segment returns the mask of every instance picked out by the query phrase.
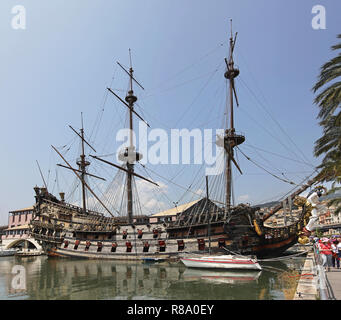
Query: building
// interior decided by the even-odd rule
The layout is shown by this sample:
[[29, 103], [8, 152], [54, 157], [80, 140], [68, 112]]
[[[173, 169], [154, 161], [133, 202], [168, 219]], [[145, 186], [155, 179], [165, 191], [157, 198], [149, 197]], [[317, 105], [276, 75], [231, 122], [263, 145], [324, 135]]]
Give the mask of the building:
[[327, 202], [325, 202], [321, 203], [325, 206], [325, 212], [320, 215], [319, 218], [319, 226], [321, 226], [317, 228], [322, 230], [324, 235], [340, 235], [341, 233], [341, 213], [337, 214], [335, 212], [335, 206], [333, 206], [327, 207]]
[[1, 245], [2, 237], [2, 236], [6, 234], [6, 231], [4, 231], [8, 228], [7, 224], [6, 226], [0, 226], [0, 243]]
[[4, 230], [4, 233], [1, 238], [3, 247], [5, 248], [22, 247], [42, 250], [41, 246], [29, 235], [29, 224], [33, 217], [33, 207], [29, 207], [22, 209], [9, 212], [8, 223], [8, 228]]

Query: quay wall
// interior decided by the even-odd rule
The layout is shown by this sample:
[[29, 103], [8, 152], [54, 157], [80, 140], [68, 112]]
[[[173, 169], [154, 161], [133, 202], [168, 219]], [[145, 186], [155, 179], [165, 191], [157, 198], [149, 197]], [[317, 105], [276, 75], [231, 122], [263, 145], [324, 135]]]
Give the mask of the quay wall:
[[316, 268], [316, 264], [313, 250], [311, 245], [307, 248], [306, 246], [305, 250], [310, 250], [306, 257], [304, 265], [301, 271], [301, 273], [293, 299], [294, 300], [319, 300], [318, 281], [318, 276]]

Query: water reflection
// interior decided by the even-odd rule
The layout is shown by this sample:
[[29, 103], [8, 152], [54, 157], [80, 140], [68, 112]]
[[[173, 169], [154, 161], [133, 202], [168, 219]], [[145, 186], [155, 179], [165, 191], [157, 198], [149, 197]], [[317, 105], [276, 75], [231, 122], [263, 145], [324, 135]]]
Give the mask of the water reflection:
[[[165, 262], [153, 264], [89, 260], [49, 259], [43, 256], [26, 258], [12, 257], [4, 257], [0, 259], [0, 299], [134, 299], [170, 299], [174, 300], [187, 299], [206, 299], [219, 300], [232, 299], [247, 300], [270, 299], [291, 299], [295, 291], [296, 285], [296, 278], [291, 275], [301, 266], [304, 259], [286, 263], [275, 263], [264, 265], [263, 271], [216, 271], [200, 269], [189, 269], [180, 263], [172, 264]], [[24, 289], [13, 288], [13, 278], [18, 274], [11, 274], [15, 265], [24, 266], [25, 274], [25, 284]]]
[[247, 283], [253, 281], [257, 281], [263, 271], [225, 271], [215, 270], [217, 271], [202, 269], [192, 269], [190, 268], [185, 270], [183, 277], [184, 281], [204, 281], [216, 283], [227, 284], [238, 284]]

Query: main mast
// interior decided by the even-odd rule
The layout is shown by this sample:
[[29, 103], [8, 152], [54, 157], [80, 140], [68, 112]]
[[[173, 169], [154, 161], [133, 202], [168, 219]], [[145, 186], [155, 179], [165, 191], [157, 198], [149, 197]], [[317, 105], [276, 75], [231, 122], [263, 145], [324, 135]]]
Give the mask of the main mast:
[[[130, 61], [130, 65], [129, 72], [126, 70], [118, 63], [122, 68], [129, 76], [129, 90], [125, 98], [126, 104], [129, 110], [129, 147], [119, 154], [119, 159], [125, 163], [126, 163], [126, 170], [127, 177], [126, 181], [127, 195], [127, 209], [128, 223], [133, 223], [133, 197], [132, 184], [133, 176], [137, 176], [134, 172], [134, 163], [142, 158], [142, 154], [138, 153], [135, 148], [133, 138], [133, 113], [137, 115], [141, 119], [144, 121], [134, 110], [134, 104], [137, 100], [137, 98], [134, 94], [133, 89], [133, 81], [136, 82], [143, 90], [143, 87], [137, 82], [133, 76], [134, 71], [132, 67], [131, 56], [131, 52], [129, 48]], [[112, 90], [108, 90], [110, 91], [123, 102]]]
[[135, 148], [133, 144], [133, 116], [134, 104], [137, 100], [137, 96], [134, 96], [132, 85], [133, 75], [133, 70], [131, 64], [130, 65], [129, 73], [130, 77], [130, 89], [125, 99], [129, 106], [129, 126], [130, 132], [128, 153], [127, 166], [127, 208], [128, 222], [131, 223], [133, 222], [133, 205], [132, 182], [132, 177], [134, 170], [134, 157], [128, 157], [131, 155], [135, 155]]
[[129, 76], [129, 90], [126, 97], [125, 96], [125, 101], [119, 96], [110, 88], [107, 88], [119, 101], [129, 109], [129, 146], [122, 151], [118, 154], [118, 159], [124, 163], [122, 167], [111, 162], [100, 158], [96, 156], [90, 156], [98, 160], [108, 164], [123, 171], [127, 174], [126, 184], [127, 192], [127, 211], [128, 223], [133, 224], [133, 199], [132, 182], [133, 176], [137, 177], [155, 185], [158, 186], [158, 184], [134, 172], [134, 166], [135, 162], [142, 159], [142, 154], [136, 151], [134, 144], [133, 137], [133, 114], [135, 115], [149, 127], [149, 125], [134, 109], [134, 104], [137, 100], [137, 98], [134, 94], [132, 85], [134, 81], [138, 86], [144, 90], [142, 86], [133, 76], [133, 72], [131, 60], [131, 53], [129, 48], [130, 60], [130, 67], [128, 72], [118, 61], [117, 63]]
[[226, 153], [227, 158], [226, 161], [226, 169], [225, 173], [226, 177], [225, 211], [225, 215], [228, 214], [231, 205], [232, 183], [232, 162], [236, 165], [237, 169], [242, 173], [237, 163], [234, 158], [234, 147], [244, 142], [245, 141], [245, 137], [241, 135], [236, 135], [235, 132], [234, 123], [233, 96], [235, 96], [237, 106], [238, 106], [238, 102], [236, 93], [235, 89], [234, 80], [239, 74], [239, 69], [234, 67], [233, 53], [236, 40], [237, 32], [233, 40], [232, 27], [232, 19], [231, 22], [231, 32], [230, 41], [229, 60], [225, 59], [227, 69], [224, 75], [225, 78], [229, 80], [229, 89], [230, 123], [225, 130], [224, 139], [224, 146]]

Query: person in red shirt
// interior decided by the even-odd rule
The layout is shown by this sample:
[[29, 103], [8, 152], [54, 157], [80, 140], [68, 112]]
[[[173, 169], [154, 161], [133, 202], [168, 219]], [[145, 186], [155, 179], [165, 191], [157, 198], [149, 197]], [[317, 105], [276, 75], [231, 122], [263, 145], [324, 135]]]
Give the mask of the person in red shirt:
[[338, 270], [340, 267], [340, 260], [338, 256], [338, 247], [339, 241], [335, 239], [332, 242], [331, 246], [332, 252], [332, 265], [334, 269], [336, 267]]
[[332, 264], [332, 252], [331, 243], [330, 243], [328, 238], [322, 238], [322, 239], [319, 245], [319, 251], [321, 255], [322, 259], [322, 266], [324, 267], [325, 271], [330, 271], [330, 268]]

